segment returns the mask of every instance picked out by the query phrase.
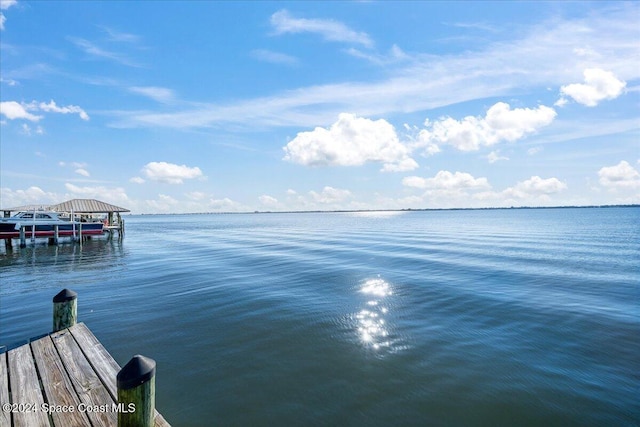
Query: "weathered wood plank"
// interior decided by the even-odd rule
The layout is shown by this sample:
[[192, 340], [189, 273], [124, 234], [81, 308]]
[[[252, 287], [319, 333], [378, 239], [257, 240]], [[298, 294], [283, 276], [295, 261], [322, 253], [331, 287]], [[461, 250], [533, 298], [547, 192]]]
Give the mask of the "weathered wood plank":
[[118, 364], [88, 328], [84, 323], [79, 323], [69, 329], [69, 330], [88, 359], [111, 395], [113, 400], [117, 401], [117, 391], [116, 376], [121, 367]]
[[[79, 410], [80, 399], [76, 393], [50, 337], [48, 336], [31, 343], [35, 359], [40, 375], [43, 389], [49, 405], [53, 405], [51, 412], [51, 416], [56, 426], [82, 427], [90, 425], [87, 415]], [[73, 412], [62, 411], [63, 408], [64, 408]]]
[[[91, 365], [74, 339], [69, 330], [64, 330], [57, 333], [52, 334], [51, 338], [69, 375], [70, 380], [81, 402], [91, 408], [95, 408], [95, 410], [87, 411], [88, 416], [94, 426], [113, 426], [117, 424], [117, 414], [111, 410], [111, 406], [114, 401], [109, 393], [104, 386]], [[104, 410], [100, 409], [103, 406]]]
[[[9, 382], [7, 366], [7, 360], [6, 353], [2, 353], [0, 356], [0, 404], [10, 403], [9, 396]], [[0, 409], [0, 427], [11, 427], [11, 412]]]
[[18, 407], [19, 411], [13, 412], [13, 422], [16, 427], [50, 427], [48, 415], [40, 410], [41, 406], [44, 402], [37, 375], [36, 369], [29, 344], [26, 344], [12, 350], [8, 354], [8, 362], [11, 388], [12, 404], [23, 405]]
[[[88, 328], [84, 323], [78, 323], [69, 329], [72, 334], [100, 377], [115, 401], [117, 401], [117, 386], [116, 377], [121, 368], [109, 353]], [[155, 422], [155, 427], [171, 427], [159, 412], [156, 411]]]

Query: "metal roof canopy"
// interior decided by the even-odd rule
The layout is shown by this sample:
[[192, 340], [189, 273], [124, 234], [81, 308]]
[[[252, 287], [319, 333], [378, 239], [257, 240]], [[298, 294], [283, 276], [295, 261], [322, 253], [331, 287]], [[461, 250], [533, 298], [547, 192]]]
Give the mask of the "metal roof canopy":
[[50, 206], [50, 210], [61, 212], [88, 213], [101, 213], [124, 212], [130, 212], [130, 210], [94, 199], [73, 199], [62, 203]]
[[24, 206], [19, 206], [15, 207], [0, 209], [1, 211], [8, 212], [13, 212], [34, 211], [41, 211], [50, 210], [50, 205], [22, 205]]

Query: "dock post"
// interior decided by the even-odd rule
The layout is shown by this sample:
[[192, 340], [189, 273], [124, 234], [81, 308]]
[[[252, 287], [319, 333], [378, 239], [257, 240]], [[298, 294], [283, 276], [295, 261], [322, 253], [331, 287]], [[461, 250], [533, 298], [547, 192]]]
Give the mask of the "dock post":
[[58, 245], [59, 243], [59, 225], [54, 225], [54, 245]]
[[20, 248], [25, 248], [26, 246], [26, 241], [25, 228], [26, 227], [22, 226], [20, 228]]
[[64, 289], [53, 297], [53, 333], [63, 329], [68, 328], [76, 324], [77, 318], [77, 293], [68, 289]]
[[13, 249], [12, 243], [12, 239], [10, 238], [6, 239], [5, 240], [5, 246], [7, 251], [9, 251]]
[[118, 425], [118, 427], [153, 427], [155, 422], [155, 377], [156, 363], [154, 360], [141, 355], [136, 355], [117, 373]]

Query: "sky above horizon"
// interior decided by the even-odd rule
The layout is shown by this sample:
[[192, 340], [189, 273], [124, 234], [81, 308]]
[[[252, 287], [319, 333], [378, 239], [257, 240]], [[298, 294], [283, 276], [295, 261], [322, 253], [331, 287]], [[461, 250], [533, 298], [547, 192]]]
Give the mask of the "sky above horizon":
[[404, 2], [358, 1], [331, 2], [95, 1], [84, 2], [0, 0], [0, 207], [53, 203], [75, 198], [95, 198], [142, 213], [439, 208], [627, 204], [640, 203], [640, 2]]

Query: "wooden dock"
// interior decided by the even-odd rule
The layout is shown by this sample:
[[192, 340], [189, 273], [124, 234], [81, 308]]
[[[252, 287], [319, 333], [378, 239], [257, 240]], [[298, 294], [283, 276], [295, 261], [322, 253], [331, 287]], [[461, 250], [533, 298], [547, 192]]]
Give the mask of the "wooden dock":
[[[119, 414], [136, 408], [128, 404], [118, 404], [117, 374], [122, 369], [83, 322], [50, 334], [4, 353], [0, 354], [0, 427], [19, 426], [67, 427], [104, 426], [117, 426]], [[168, 422], [155, 410], [155, 427], [170, 427]]]

